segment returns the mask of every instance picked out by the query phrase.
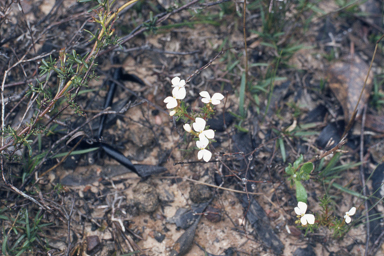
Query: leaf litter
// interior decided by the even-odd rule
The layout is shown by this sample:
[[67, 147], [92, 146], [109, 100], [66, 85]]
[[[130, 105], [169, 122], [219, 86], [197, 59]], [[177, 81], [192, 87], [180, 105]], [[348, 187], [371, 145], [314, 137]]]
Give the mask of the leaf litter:
[[[352, 254], [362, 251], [365, 231], [361, 225], [352, 229], [347, 237], [340, 241], [333, 240], [329, 231], [321, 229], [318, 233], [305, 236], [303, 232], [295, 229], [293, 208], [296, 204], [295, 191], [286, 184], [283, 170], [288, 162], [294, 162], [300, 151], [309, 159], [318, 153], [313, 148], [314, 141], [325, 134], [320, 147], [325, 147], [330, 138], [336, 139], [343, 131], [343, 126], [333, 122], [336, 117], [348, 122], [363, 84], [368, 66], [365, 61], [357, 55], [350, 56], [347, 50], [340, 49], [340, 54], [346, 57], [331, 64], [328, 70], [331, 75], [329, 85], [333, 95], [329, 91], [321, 92], [318, 85], [324, 71], [319, 63], [307, 58], [307, 62], [301, 57], [313, 54], [327, 54], [319, 49], [307, 49], [300, 54], [293, 55], [291, 63], [301, 63], [300, 70], [306, 70], [306, 74], [281, 68], [279, 76], [288, 78], [291, 82], [276, 85], [266, 121], [256, 108], [266, 108], [261, 95], [258, 104], [251, 95], [245, 95], [244, 107], [249, 116], [240, 122], [237, 115], [239, 99], [236, 94], [240, 83], [240, 75], [225, 71], [226, 66], [240, 59], [241, 51], [235, 49], [227, 50], [224, 56], [190, 81], [188, 100], [194, 108], [199, 106], [197, 88], [202, 88], [212, 93], [223, 89], [228, 91], [225, 107], [220, 107], [215, 119], [218, 123], [207, 123], [219, 133], [215, 145], [217, 163], [189, 163], [197, 159], [189, 151], [187, 137], [184, 144], [182, 123], [173, 120], [164, 112], [154, 106], [166, 109], [162, 101], [170, 92], [170, 78], [179, 73], [186, 77], [202, 67], [214, 57], [220, 45], [224, 45], [227, 37], [232, 46], [242, 47], [242, 35], [237, 28], [241, 23], [233, 15], [233, 22], [224, 23], [217, 27], [199, 24], [166, 30], [157, 35], [146, 34], [144, 38], [161, 53], [148, 51], [119, 57], [125, 72], [136, 76], [142, 83], [122, 81], [127, 89], [118, 88], [114, 101], [130, 100], [133, 105], [114, 120], [108, 120], [103, 136], [105, 155], [101, 152], [73, 159], [73, 168], [61, 166], [37, 183], [44, 198], [49, 198], [54, 187], [60, 183], [67, 186], [60, 196], [61, 208], [66, 212], [73, 212], [70, 228], [53, 214], [47, 214], [45, 221], [55, 223], [54, 229], [45, 228], [50, 247], [55, 248], [57, 253], [65, 253], [68, 245], [68, 231], [71, 242], [71, 255], [81, 254], [108, 255], [114, 252], [142, 251], [136, 255], [204, 255], [195, 242], [213, 255], [293, 255], [298, 255], [302, 251], [318, 255], [348, 250]], [[273, 130], [283, 131], [295, 121], [294, 111], [298, 110], [298, 118], [305, 117], [307, 111], [315, 109], [309, 106], [324, 106], [325, 112], [314, 122], [323, 123], [313, 129], [321, 134], [304, 137], [288, 136], [280, 141], [285, 145], [285, 164], [283, 153], [274, 142], [276, 135]], [[183, 177], [219, 186], [223, 189], [211, 188], [213, 198], [206, 202], [192, 202], [193, 185]], [[254, 43], [252, 62], [266, 62], [274, 60], [276, 52], [262, 44]], [[330, 192], [338, 197], [339, 217], [351, 208], [348, 202], [357, 202], [356, 198], [331, 187]], [[309, 204], [315, 206], [323, 190], [319, 184], [309, 182], [304, 184], [309, 192]], [[104, 98], [89, 92], [82, 100], [94, 109], [102, 109]], [[358, 177], [353, 169], [343, 173], [343, 185], [358, 189]], [[204, 209], [214, 206], [223, 213], [219, 221], [212, 221], [205, 217]], [[251, 69], [250, 73], [257, 79], [267, 75], [268, 70], [262, 66]], [[356, 160], [353, 153], [357, 139], [350, 138], [351, 153], [347, 153], [344, 162]], [[367, 104], [371, 90], [367, 87], [359, 109]], [[190, 17], [187, 11], [173, 16], [179, 22]], [[67, 109], [68, 121], [74, 124], [80, 121]], [[143, 45], [143, 38], [136, 38], [129, 47], [137, 47]], [[315, 32], [308, 31], [306, 37], [315, 41]], [[192, 54], [176, 55], [168, 52], [186, 52], [199, 51]], [[163, 241], [159, 242], [154, 234], [164, 235]], [[90, 88], [98, 89], [101, 84], [91, 83]], [[382, 214], [382, 207], [374, 210], [376, 214]], [[320, 26], [325, 21], [320, 19], [314, 26]], [[263, 196], [252, 196], [252, 192], [263, 193]], [[240, 193], [234, 193], [224, 188], [236, 189]], [[53, 10], [47, 4], [42, 11]], [[144, 179], [140, 179], [132, 170], [136, 170]], [[169, 221], [180, 216], [188, 218]], [[379, 230], [372, 227], [373, 232], [380, 234]], [[14, 206], [26, 203], [19, 200]], [[302, 127], [299, 120], [296, 130]], [[259, 37], [249, 37], [256, 42]], [[143, 105], [143, 98], [150, 101]], [[253, 17], [259, 26], [261, 21]], [[339, 104], [344, 112], [337, 110]], [[89, 159], [96, 162], [91, 166]], [[125, 15], [126, 23], [131, 21]], [[13, 173], [20, 173], [13, 167]], [[302, 104], [295, 106], [299, 99]], [[251, 21], [248, 29], [253, 29]], [[141, 97], [133, 96], [132, 91]], [[120, 164], [125, 161], [126, 168]], [[187, 163], [173, 165], [182, 161]], [[212, 9], [219, 13], [220, 9]], [[192, 203], [200, 203], [198, 207]]]

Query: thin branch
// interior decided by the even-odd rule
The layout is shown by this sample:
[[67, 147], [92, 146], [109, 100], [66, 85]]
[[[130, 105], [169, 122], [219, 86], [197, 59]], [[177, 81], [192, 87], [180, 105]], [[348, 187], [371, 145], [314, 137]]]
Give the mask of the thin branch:
[[[366, 240], [365, 251], [364, 255], [366, 256], [368, 255], [369, 247], [370, 226], [369, 215], [369, 211], [368, 200], [364, 200], [364, 203], [366, 211]], [[367, 106], [365, 106], [362, 118], [361, 128], [360, 141], [360, 161], [363, 163], [364, 161], [364, 129], [366, 117], [366, 114]], [[363, 189], [363, 194], [366, 198], [367, 194], [367, 190], [365, 182], [364, 171], [364, 165], [365, 164], [361, 164], [360, 169], [360, 177]]]

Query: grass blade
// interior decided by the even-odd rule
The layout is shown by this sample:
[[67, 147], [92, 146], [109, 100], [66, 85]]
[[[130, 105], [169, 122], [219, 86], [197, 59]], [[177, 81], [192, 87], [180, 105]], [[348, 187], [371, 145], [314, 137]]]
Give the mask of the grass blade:
[[279, 138], [278, 141], [281, 152], [282, 158], [283, 158], [283, 162], [287, 161], [286, 160], [286, 152], [283, 140], [282, 138]]
[[369, 198], [360, 194], [360, 193], [353, 191], [349, 189], [345, 188], [342, 186], [336, 183], [332, 183], [332, 186], [340, 190], [341, 191], [352, 195], [363, 199], [366, 200], [370, 199]]

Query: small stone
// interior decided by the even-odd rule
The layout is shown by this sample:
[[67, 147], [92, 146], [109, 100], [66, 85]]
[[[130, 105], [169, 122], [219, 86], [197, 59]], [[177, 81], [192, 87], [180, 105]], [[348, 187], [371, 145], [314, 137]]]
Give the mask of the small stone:
[[201, 203], [206, 202], [210, 200], [212, 196], [212, 192], [208, 186], [197, 184], [199, 185], [193, 185], [192, 183], [190, 193], [190, 198], [192, 202], [197, 203]]
[[153, 238], [160, 243], [162, 243], [165, 238], [165, 235], [157, 231], [151, 231], [151, 237]]
[[220, 222], [222, 220], [222, 216], [221, 211], [220, 209], [209, 206], [208, 206], [205, 212], [204, 211], [204, 215], [210, 222], [215, 223]]
[[163, 203], [169, 203], [174, 202], [174, 198], [175, 198], [173, 194], [174, 193], [171, 193], [165, 189], [164, 188], [163, 193], [159, 193], [159, 200]]
[[198, 173], [193, 173], [192, 178], [194, 180], [199, 180], [200, 178], [200, 174]]
[[298, 238], [302, 236], [302, 234], [301, 230], [294, 226], [289, 226], [289, 231], [290, 229], [291, 235], [292, 235]]
[[306, 248], [298, 248], [293, 254], [293, 256], [316, 256], [316, 255], [313, 249], [309, 244]]
[[155, 216], [156, 219], [159, 220], [164, 221], [166, 219], [164, 215], [156, 213]]
[[137, 124], [132, 124], [129, 128], [130, 131], [128, 135], [130, 136], [130, 140], [136, 145], [140, 147], [150, 146], [154, 140], [154, 135], [152, 131], [148, 128], [144, 126]]
[[134, 200], [131, 199], [127, 201], [127, 205], [125, 209], [127, 213], [128, 214], [132, 216], [133, 217], [135, 217], [139, 215], [140, 213], [138, 206]]
[[86, 238], [87, 244], [87, 254], [93, 254], [100, 250], [101, 249], [101, 245], [100, 240], [98, 236], [89, 236]]
[[139, 183], [133, 188], [135, 204], [139, 209], [142, 212], [150, 213], [154, 212], [157, 208], [159, 204], [159, 197], [155, 187], [146, 183]]

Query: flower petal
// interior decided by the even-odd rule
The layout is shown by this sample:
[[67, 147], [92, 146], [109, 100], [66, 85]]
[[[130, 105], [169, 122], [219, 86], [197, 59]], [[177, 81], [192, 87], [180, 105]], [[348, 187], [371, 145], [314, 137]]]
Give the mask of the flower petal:
[[205, 162], [209, 162], [210, 158], [211, 160], [212, 154], [209, 150], [204, 149], [203, 151], [202, 149], [203, 153], [203, 159]]
[[177, 85], [180, 87], [184, 87], [186, 83], [185, 80], [180, 80], [179, 84]]
[[347, 212], [345, 213], [349, 216], [353, 216], [356, 212], [356, 208], [354, 207], [353, 207]]
[[173, 97], [169, 96], [163, 100], [165, 101], [163, 102], [167, 103], [166, 107], [168, 108], [166, 109], [172, 109], [176, 107], [177, 107], [178, 104], [176, 99]]
[[307, 209], [307, 204], [303, 202], [298, 202], [298, 208], [300, 209], [301, 213], [300, 215], [305, 214], [305, 213]]
[[312, 214], [305, 214], [304, 217], [308, 223], [309, 224], [313, 225], [315, 222], [315, 216]]
[[207, 91], [203, 91], [199, 93], [201, 97], [206, 98], [208, 98], [208, 100], [211, 98], [208, 92]]
[[301, 217], [300, 221], [302, 224], [303, 225], [307, 225], [307, 220], [305, 216], [305, 215]]
[[209, 129], [202, 132], [202, 134], [206, 137], [210, 139], [213, 139], [215, 135], [214, 131], [211, 129]]
[[220, 101], [225, 98], [224, 97], [221, 93], [215, 93], [212, 97], [211, 102], [213, 105], [217, 105], [220, 104]]
[[204, 131], [206, 125], [206, 121], [203, 119], [198, 117], [195, 119], [195, 123], [193, 123], [193, 127], [196, 132], [200, 132]]
[[196, 145], [200, 150], [201, 148], [201, 150], [206, 148], [209, 143], [208, 139], [204, 138], [206, 139], [204, 139], [197, 141], [196, 140]]
[[213, 100], [217, 100], [221, 101], [223, 98], [224, 100], [224, 96], [220, 93], [215, 93], [212, 97]]
[[190, 132], [192, 131], [190, 130], [192, 130], [190, 125], [188, 124], [184, 124], [183, 127], [185, 131]]
[[203, 150], [200, 150], [198, 153], [198, 158], [199, 160], [203, 158], [204, 154]]
[[174, 96], [176, 99], [180, 99], [181, 100], [185, 98], [186, 94], [186, 89], [183, 87], [175, 87], [172, 91], [173, 98]]
[[174, 110], [170, 111], [169, 115], [172, 116], [173, 116], [177, 113], [175, 112], [177, 111]]
[[297, 215], [302, 215], [301, 210], [297, 207], [295, 207], [294, 210]]
[[205, 147], [204, 148], [209, 144], [209, 141], [206, 136], [202, 133], [199, 134], [199, 139], [203, 144], [204, 142]]
[[203, 149], [199, 151], [198, 154], [198, 158], [199, 160], [203, 158], [204, 161], [207, 162], [211, 159], [212, 154], [209, 150]]
[[344, 215], [345, 221], [348, 225], [350, 223], [352, 219], [350, 219], [352, 218], [347, 215], [345, 215], [345, 217]]
[[176, 99], [173, 101], [168, 103], [166, 107], [169, 109], [172, 109], [178, 106], [177, 100]]
[[175, 77], [171, 80], [172, 84], [172, 88], [173, 87], [179, 86], [178, 85], [180, 81], [180, 78], [179, 77]]
[[211, 100], [207, 98], [202, 98], [201, 101], [206, 104], [209, 104]]
[[166, 103], [170, 102], [173, 98], [172, 96], [169, 96], [164, 99], [164, 103]]

